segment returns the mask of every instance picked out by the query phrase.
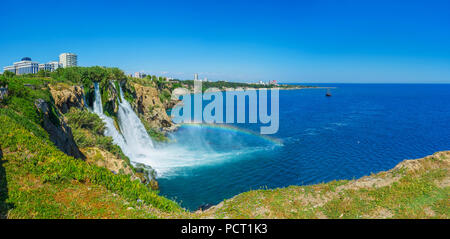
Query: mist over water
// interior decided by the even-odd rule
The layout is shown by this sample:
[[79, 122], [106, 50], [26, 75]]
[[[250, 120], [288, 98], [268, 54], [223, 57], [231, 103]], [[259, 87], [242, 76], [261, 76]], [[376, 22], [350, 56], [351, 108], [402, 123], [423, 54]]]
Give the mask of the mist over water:
[[[100, 90], [97, 83], [95, 83], [95, 97], [93, 111], [100, 116], [102, 120], [106, 123], [105, 135], [112, 137], [115, 144], [120, 146], [125, 155], [129, 157], [132, 163], [142, 163], [150, 166], [155, 169], [159, 178], [168, 178], [181, 173], [186, 175], [186, 168], [217, 164], [231, 160], [235, 160], [239, 159], [241, 155], [248, 155], [254, 152], [264, 150], [269, 150], [274, 145], [261, 139], [260, 142], [249, 141], [237, 136], [245, 133], [234, 132], [227, 130], [213, 129], [199, 125], [195, 127], [182, 126], [177, 132], [169, 135], [170, 143], [165, 143], [157, 144], [152, 141], [139, 118], [133, 110], [129, 102], [122, 96], [124, 95], [120, 87], [121, 102], [119, 102], [118, 115], [118, 124], [121, 131], [117, 130], [114, 124], [114, 120], [103, 113]], [[256, 137], [247, 135], [247, 137]]]

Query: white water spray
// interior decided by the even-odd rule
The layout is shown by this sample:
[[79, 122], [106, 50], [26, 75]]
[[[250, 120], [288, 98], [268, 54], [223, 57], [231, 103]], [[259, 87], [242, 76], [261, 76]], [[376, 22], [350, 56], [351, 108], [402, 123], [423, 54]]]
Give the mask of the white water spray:
[[102, 105], [101, 96], [99, 88], [97, 81], [94, 85], [95, 89], [95, 98], [93, 104], [93, 110], [105, 123], [106, 128], [104, 134], [113, 138], [113, 142], [121, 148], [125, 155], [129, 157], [129, 151], [126, 145], [125, 139], [123, 137], [120, 133], [115, 127], [113, 119], [110, 118], [103, 114], [103, 110]]
[[145, 154], [150, 153], [148, 149], [153, 149], [153, 143], [140, 119], [135, 113], [132, 108], [129, 102], [124, 98], [122, 89], [120, 87], [120, 99], [118, 113], [118, 118], [121, 131], [128, 145], [132, 147], [134, 152], [138, 154]]
[[93, 105], [94, 112], [105, 122], [106, 126], [105, 135], [113, 137], [113, 142], [119, 146], [127, 157], [129, 157], [132, 163], [140, 163], [148, 165], [155, 169], [159, 177], [168, 176], [177, 169], [208, 164], [212, 164], [235, 158], [239, 155], [256, 152], [264, 149], [256, 147], [251, 149], [236, 149], [225, 152], [217, 152], [210, 148], [207, 141], [196, 132], [187, 131], [183, 141], [164, 145], [156, 149], [144, 126], [132, 108], [130, 104], [124, 97], [123, 91], [119, 87], [121, 103], [119, 101], [118, 116], [118, 121], [120, 132], [116, 128], [114, 124], [114, 120], [103, 113], [100, 90], [97, 82], [95, 85], [95, 99]]

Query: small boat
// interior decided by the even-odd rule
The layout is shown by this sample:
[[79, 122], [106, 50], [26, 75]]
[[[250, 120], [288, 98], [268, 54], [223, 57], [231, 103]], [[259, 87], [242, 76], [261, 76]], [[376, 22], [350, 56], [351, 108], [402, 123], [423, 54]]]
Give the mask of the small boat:
[[331, 96], [330, 90], [328, 88], [327, 91], [326, 96], [329, 97]]

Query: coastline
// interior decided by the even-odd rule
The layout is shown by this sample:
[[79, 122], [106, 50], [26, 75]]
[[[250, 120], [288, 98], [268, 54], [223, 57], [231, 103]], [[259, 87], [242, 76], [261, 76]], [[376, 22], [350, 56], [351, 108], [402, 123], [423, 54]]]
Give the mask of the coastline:
[[[447, 205], [450, 201], [445, 195], [450, 191], [450, 151], [440, 151], [431, 155], [416, 159], [406, 159], [397, 164], [394, 168], [352, 180], [336, 180], [325, 183], [301, 186], [292, 185], [282, 188], [253, 190], [238, 194], [217, 204], [205, 210], [198, 210], [193, 213], [195, 217], [204, 218], [313, 218], [321, 219], [338, 218], [449, 218], [448, 211], [433, 207], [431, 202], [436, 202], [440, 205]], [[427, 185], [433, 189], [426, 191], [431, 195], [428, 201], [419, 208], [415, 208], [416, 200], [421, 200], [420, 194], [424, 193], [421, 188], [416, 188], [420, 185]], [[402, 201], [406, 194], [418, 195], [418, 198], [410, 198], [410, 205]], [[380, 195], [374, 198], [370, 195]], [[279, 201], [272, 201], [275, 197]], [[397, 200], [403, 203], [396, 204]], [[412, 210], [406, 212], [401, 210]]]
[[[274, 90], [272, 89], [281, 90], [294, 90], [315, 89], [335, 89], [339, 87], [327, 87], [319, 86], [321, 87], [315, 86], [311, 86], [313, 87], [292, 87], [286, 88], [282, 87], [264, 88], [244, 88], [240, 87], [236, 88], [229, 88], [221, 89], [215, 88], [213, 87], [208, 89], [208, 93], [223, 92], [230, 92], [243, 91], [264, 90]], [[204, 91], [200, 92], [197, 91], [197, 92], [192, 89], [189, 89], [189, 93], [187, 94], [192, 94], [205, 93]], [[176, 92], [177, 89], [174, 90], [176, 96], [186, 95], [185, 94], [180, 92]]]

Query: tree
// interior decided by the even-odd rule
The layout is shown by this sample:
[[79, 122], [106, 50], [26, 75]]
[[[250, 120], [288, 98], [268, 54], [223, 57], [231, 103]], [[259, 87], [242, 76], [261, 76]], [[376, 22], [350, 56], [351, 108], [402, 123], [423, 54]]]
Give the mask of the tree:
[[8, 78], [14, 77], [16, 74], [12, 72], [8, 71], [4, 71], [6, 72], [3, 72], [3, 76], [7, 77]]
[[38, 70], [37, 76], [40, 77], [48, 77], [50, 76], [50, 72], [46, 70], [40, 70], [39, 72]]

